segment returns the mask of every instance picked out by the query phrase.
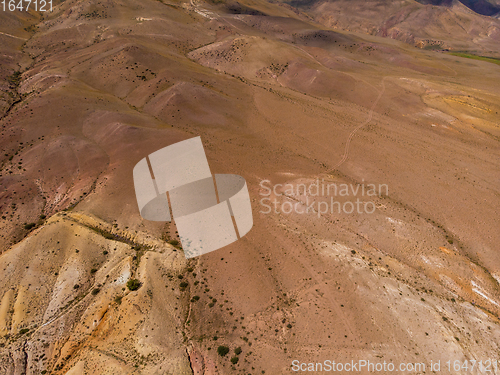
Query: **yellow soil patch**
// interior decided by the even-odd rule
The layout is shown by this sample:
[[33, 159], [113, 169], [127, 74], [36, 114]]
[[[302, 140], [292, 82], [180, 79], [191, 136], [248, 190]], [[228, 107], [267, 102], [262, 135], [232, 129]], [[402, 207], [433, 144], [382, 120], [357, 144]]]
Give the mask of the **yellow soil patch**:
[[448, 249], [444, 247], [440, 247], [439, 249], [445, 253], [447, 254], [451, 254], [453, 252]]
[[4, 295], [0, 303], [0, 336], [4, 336], [7, 334], [9, 330], [8, 325], [9, 322], [8, 315], [10, 308], [11, 303], [14, 295], [14, 291], [13, 289], [9, 289]]

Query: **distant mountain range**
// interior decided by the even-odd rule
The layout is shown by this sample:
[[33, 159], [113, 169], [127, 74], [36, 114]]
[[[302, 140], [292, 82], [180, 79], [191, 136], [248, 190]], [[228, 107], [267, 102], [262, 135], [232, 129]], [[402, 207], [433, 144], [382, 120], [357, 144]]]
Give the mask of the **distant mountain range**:
[[[500, 6], [497, 1], [477, 0], [458, 0], [467, 7], [477, 13], [482, 15], [491, 16], [498, 15], [500, 12]], [[448, 6], [452, 5], [455, 0], [416, 0], [420, 3], [424, 4], [428, 4], [442, 6]]]
[[435, 49], [465, 50], [480, 54], [485, 54], [497, 56], [500, 49], [500, 0], [412, 0], [396, 1], [352, 0], [290, 0], [288, 4], [309, 14], [317, 21], [327, 27], [348, 31], [393, 38], [422, 48]]

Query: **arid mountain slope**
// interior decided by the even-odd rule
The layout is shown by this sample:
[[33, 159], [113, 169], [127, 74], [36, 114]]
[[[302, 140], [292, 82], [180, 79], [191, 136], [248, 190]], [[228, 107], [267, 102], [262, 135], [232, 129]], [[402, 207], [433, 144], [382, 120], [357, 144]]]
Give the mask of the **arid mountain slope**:
[[[1, 65], [2, 77], [16, 76], [15, 84], [3, 90], [19, 100], [6, 100], [1, 124], [0, 185], [0, 372], [7, 374], [289, 374], [293, 360], [310, 363], [323, 360], [422, 363], [496, 359], [500, 348], [499, 166], [500, 72], [498, 64], [417, 48], [394, 39], [328, 28], [290, 5], [255, 1], [237, 3], [190, 1], [74, 1], [61, 2], [38, 22], [17, 13], [10, 15], [13, 36], [27, 39], [1, 48], [9, 62]], [[252, 201], [254, 228], [244, 238], [221, 250], [187, 261], [178, 243], [175, 224], [143, 221], [138, 212], [132, 178], [133, 166], [152, 151], [200, 135], [213, 173], [236, 173], [246, 178]], [[374, 196], [300, 194], [283, 186], [307, 186], [323, 180], [332, 185], [386, 184], [388, 193]], [[342, 204], [358, 199], [374, 205], [374, 213], [309, 211], [306, 206], [328, 203], [331, 198]], [[497, 21], [470, 15], [480, 35]], [[384, 19], [385, 12], [367, 6], [364, 18]], [[457, 35], [451, 29], [441, 35], [445, 43], [455, 44]], [[485, 49], [497, 42], [493, 34], [477, 44]], [[435, 7], [412, 4], [420, 12], [436, 12]], [[280, 209], [294, 205], [302, 212], [287, 213]], [[228, 346], [230, 353], [220, 356], [218, 347]], [[454, 6], [445, 12], [462, 12], [463, 5]], [[282, 184], [268, 194], [269, 184]], [[348, 16], [352, 8], [338, 8]]]

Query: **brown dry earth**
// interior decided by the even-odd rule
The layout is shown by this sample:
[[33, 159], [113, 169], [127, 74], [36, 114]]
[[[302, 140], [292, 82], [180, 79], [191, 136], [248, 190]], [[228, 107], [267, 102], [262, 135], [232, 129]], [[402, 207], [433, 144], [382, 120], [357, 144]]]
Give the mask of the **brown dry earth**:
[[[2, 13], [0, 23], [2, 100], [0, 174], [0, 374], [289, 374], [293, 360], [302, 362], [368, 360], [374, 363], [426, 363], [441, 361], [444, 374], [446, 361], [500, 359], [500, 219], [500, 85], [500, 65], [423, 49], [389, 38], [328, 28], [307, 14], [288, 5], [257, 0], [238, 4], [172, 1], [56, 1], [53, 14]], [[200, 135], [213, 173], [235, 173], [246, 178], [252, 201], [254, 229], [237, 243], [189, 261], [167, 240], [177, 238], [175, 224], [147, 222], [139, 216], [132, 179], [133, 165], [156, 149]], [[289, 187], [309, 186], [319, 180], [326, 184], [387, 185], [389, 194], [333, 196], [300, 195]], [[280, 208], [330, 202], [330, 198], [340, 202], [374, 202], [374, 213], [284, 213]], [[482, 54], [499, 48], [497, 32], [470, 38], [437, 30], [434, 39], [481, 45]], [[497, 19], [470, 14], [481, 30], [499, 24]], [[412, 4], [439, 18], [443, 8]], [[264, 179], [280, 185], [269, 197]], [[142, 287], [132, 291], [125, 285], [137, 278]], [[216, 351], [226, 345], [231, 352], [221, 357]], [[427, 13], [414, 16], [425, 24]]]

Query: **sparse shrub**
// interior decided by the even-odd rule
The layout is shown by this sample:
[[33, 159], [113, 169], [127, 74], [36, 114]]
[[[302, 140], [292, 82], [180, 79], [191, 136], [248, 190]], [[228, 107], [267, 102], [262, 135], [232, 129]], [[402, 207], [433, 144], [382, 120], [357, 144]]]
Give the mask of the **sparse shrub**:
[[97, 269], [96, 268], [92, 268], [90, 271], [92, 275], [93, 274], [97, 272]]
[[100, 288], [94, 288], [91, 293], [93, 294], [91, 295], [96, 295], [100, 292]]
[[114, 300], [116, 300], [114, 301], [118, 304], [121, 304], [122, 300], [123, 297], [119, 295], [117, 295]]
[[34, 223], [26, 223], [24, 226], [25, 229], [28, 230], [29, 230], [35, 227], [37, 225]]
[[229, 352], [229, 347], [221, 345], [221, 346], [218, 347], [217, 351], [220, 356], [224, 356], [228, 354]]
[[80, 285], [79, 284], [76, 284], [72, 287], [76, 290], [77, 289], [79, 289]]
[[178, 246], [179, 245], [179, 241], [174, 239], [170, 240], [169, 239], [168, 243], [174, 246]]
[[235, 356], [231, 358], [231, 363], [234, 364], [238, 363], [239, 359], [237, 356]]
[[237, 355], [241, 354], [242, 350], [241, 347], [238, 347], [234, 349], [234, 353]]
[[15, 71], [12, 75], [8, 77], [8, 81], [12, 86], [17, 87], [21, 81], [21, 72], [19, 71]]
[[193, 296], [191, 300], [191, 302], [195, 302], [199, 300], [200, 298], [200, 297], [196, 295], [197, 296]]
[[127, 283], [127, 287], [130, 291], [134, 291], [139, 289], [141, 285], [141, 283], [139, 280], [135, 279], [129, 279]]
[[183, 289], [187, 288], [189, 284], [186, 282], [181, 282], [180, 284], [180, 288]]
[[107, 255], [108, 253], [109, 252], [105, 250], [104, 252], [103, 250], [103, 255]]
[[289, 323], [288, 325], [287, 323], [287, 328], [291, 329], [292, 327], [293, 326]]

